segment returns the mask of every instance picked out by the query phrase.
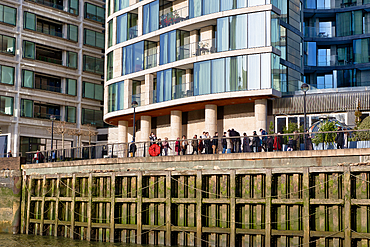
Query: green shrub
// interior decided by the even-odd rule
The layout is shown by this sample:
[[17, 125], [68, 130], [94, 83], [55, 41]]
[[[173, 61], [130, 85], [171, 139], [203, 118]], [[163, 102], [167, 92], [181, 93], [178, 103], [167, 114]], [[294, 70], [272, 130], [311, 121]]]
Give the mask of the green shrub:
[[[354, 136], [354, 140], [361, 141], [365, 141], [370, 140], [370, 131], [365, 131], [367, 132], [356, 132], [356, 134]], [[370, 116], [368, 116], [359, 124], [358, 129], [359, 130], [361, 130], [370, 129]]]
[[[320, 143], [326, 143], [324, 144], [332, 143], [334, 142], [336, 135], [336, 133], [325, 133], [321, 134], [315, 134], [315, 137], [311, 141], [317, 145]], [[323, 132], [336, 131], [336, 126], [335, 122], [331, 121], [325, 121], [321, 126], [318, 132]]]

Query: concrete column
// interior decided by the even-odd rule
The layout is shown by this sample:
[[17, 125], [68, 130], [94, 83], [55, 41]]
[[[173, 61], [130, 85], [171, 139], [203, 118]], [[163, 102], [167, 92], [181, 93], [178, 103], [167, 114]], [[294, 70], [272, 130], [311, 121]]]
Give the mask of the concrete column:
[[205, 130], [207, 133], [208, 131], [210, 136], [214, 136], [214, 135], [217, 130], [217, 105], [205, 105]]
[[124, 109], [131, 108], [132, 94], [132, 80], [125, 80], [124, 83]]
[[138, 36], [141, 36], [143, 33], [143, 24], [142, 26], [143, 22], [143, 6], [139, 6], [138, 9], [138, 19], [137, 23], [138, 29]]
[[145, 83], [143, 92], [145, 105], [148, 105], [153, 103], [153, 78], [154, 78], [153, 74], [146, 74], [145, 77]]
[[176, 110], [172, 111], [171, 112], [170, 121], [171, 129], [170, 140], [176, 140], [178, 136], [179, 137], [181, 138], [182, 134], [182, 111]]
[[206, 26], [208, 27], [201, 28], [200, 31], [201, 40], [203, 41], [212, 39], [213, 37], [214, 30], [214, 26]]
[[149, 136], [151, 132], [151, 116], [141, 116], [140, 122], [141, 126], [141, 134], [140, 141], [149, 141]]
[[186, 82], [186, 90], [191, 90], [192, 88], [192, 78], [193, 78], [192, 74], [192, 70], [190, 69], [186, 69], [186, 78], [185, 76]]
[[262, 99], [260, 100], [256, 100], [255, 103], [255, 123], [256, 121], [255, 130], [258, 132], [261, 128], [265, 130], [267, 129], [267, 99]]
[[118, 121], [118, 142], [120, 143], [124, 143], [128, 142], [127, 138], [128, 134], [128, 121]]

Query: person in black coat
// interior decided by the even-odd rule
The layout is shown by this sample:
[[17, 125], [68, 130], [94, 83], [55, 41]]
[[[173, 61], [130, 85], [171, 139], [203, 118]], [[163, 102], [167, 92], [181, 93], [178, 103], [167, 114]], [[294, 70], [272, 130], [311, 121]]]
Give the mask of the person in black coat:
[[253, 133], [253, 138], [252, 143], [253, 151], [255, 152], [259, 152], [260, 150], [259, 151], [261, 144], [261, 140], [257, 134], [255, 130]]
[[[338, 132], [336, 136], [335, 141], [337, 144], [337, 149], [343, 149], [344, 139], [344, 133], [342, 132]], [[342, 128], [340, 127], [338, 127], [338, 131], [342, 131]]]

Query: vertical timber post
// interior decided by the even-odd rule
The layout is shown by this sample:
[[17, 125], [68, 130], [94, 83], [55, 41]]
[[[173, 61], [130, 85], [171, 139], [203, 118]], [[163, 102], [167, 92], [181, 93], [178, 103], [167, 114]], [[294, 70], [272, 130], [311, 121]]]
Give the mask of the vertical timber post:
[[345, 236], [344, 242], [344, 246], [351, 246], [351, 180], [350, 167], [345, 165], [344, 170], [344, 220], [344, 238]]
[[31, 197], [32, 180], [32, 179], [31, 175], [30, 177], [29, 175], [28, 193], [27, 207], [27, 211], [26, 228], [26, 233], [28, 236], [29, 232], [30, 217], [30, 213]]
[[91, 221], [92, 214], [91, 216], [92, 202], [92, 173], [89, 174], [88, 183], [88, 189], [87, 187], [88, 193], [88, 197], [87, 214], [87, 230], [86, 239], [87, 241], [91, 241], [92, 219]]
[[266, 172], [266, 188], [265, 197], [266, 201], [265, 208], [265, 246], [271, 246], [271, 221], [272, 193], [271, 191], [272, 187], [272, 170], [270, 169], [269, 168]]
[[137, 234], [136, 232], [137, 240], [137, 244], [141, 244], [142, 236], [142, 172], [140, 172], [138, 173], [137, 182]]
[[166, 174], [166, 216], [165, 214], [166, 222], [166, 244], [167, 246], [171, 246], [171, 171], [168, 171]]
[[231, 170], [230, 175], [230, 246], [236, 246], [236, 200], [236, 172], [235, 170]]
[[75, 208], [76, 190], [76, 175], [74, 172], [72, 179], [72, 193], [71, 212], [71, 217], [70, 234], [70, 238], [73, 239], [74, 239], [74, 235], [75, 221]]
[[26, 209], [26, 203], [27, 185], [27, 176], [24, 174], [22, 178], [22, 193], [21, 210], [21, 234], [23, 234], [25, 233], [25, 229], [26, 215], [27, 214]]
[[60, 188], [60, 176], [58, 173], [57, 177], [56, 194], [56, 200], [55, 213], [55, 217], [54, 236], [57, 237], [58, 235], [58, 225], [59, 221], [58, 217], [59, 207]]
[[196, 246], [200, 247], [201, 245], [202, 247], [202, 173], [199, 169], [199, 171], [197, 171], [196, 184], [196, 190], [197, 188], [196, 195], [196, 203], [197, 201], [196, 208], [196, 216], [197, 218], [196, 223], [197, 229]]
[[110, 224], [110, 242], [113, 243], [114, 243], [114, 239], [115, 223], [114, 211], [115, 209], [115, 173], [112, 173], [111, 178], [111, 201]]
[[310, 204], [309, 177], [310, 176], [309, 172], [309, 168], [304, 168], [303, 173], [303, 180], [302, 187], [303, 196], [302, 194], [303, 200], [303, 245], [309, 246], [310, 244]]
[[43, 235], [44, 221], [44, 214], [45, 204], [45, 200], [46, 188], [45, 190], [46, 184], [46, 175], [43, 176], [42, 189], [42, 196], [41, 213], [41, 218], [40, 229], [40, 233], [41, 237]]

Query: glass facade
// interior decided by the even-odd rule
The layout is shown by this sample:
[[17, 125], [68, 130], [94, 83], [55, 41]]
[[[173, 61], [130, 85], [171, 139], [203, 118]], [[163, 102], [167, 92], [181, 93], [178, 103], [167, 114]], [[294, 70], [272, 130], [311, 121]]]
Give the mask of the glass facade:
[[76, 123], [76, 107], [70, 106], [66, 106], [65, 109], [65, 121], [71, 123]]
[[158, 0], [146, 5], [144, 5], [143, 12], [143, 34], [147, 34], [148, 33], [159, 29], [159, 0]]
[[82, 108], [82, 124], [90, 124], [96, 127], [102, 127], [104, 126], [103, 117], [103, 112], [100, 110], [95, 110]]
[[105, 19], [105, 12], [104, 8], [86, 2], [84, 10], [85, 10], [84, 17], [85, 18], [103, 23], [104, 23]]
[[159, 64], [161, 65], [172, 62], [190, 57], [190, 32], [179, 30], [175, 30], [170, 32], [160, 35], [160, 57]]
[[[152, 49], [153, 45], [154, 47], [155, 42], [146, 41], [142, 41], [122, 48], [122, 75], [124, 75], [140, 71], [148, 67], [144, 67], [144, 54], [148, 54], [147, 49]], [[149, 62], [148, 60], [145, 61]]]
[[106, 58], [107, 60], [107, 73], [106, 71], [107, 80], [109, 80], [113, 78], [113, 52], [109, 52], [111, 53], [108, 53]]
[[124, 81], [122, 81], [109, 85], [108, 88], [108, 112], [118, 111], [119, 110], [123, 110], [124, 108]]
[[104, 59], [100, 58], [92, 57], [93, 56], [84, 55], [83, 58], [83, 71], [104, 75]]
[[114, 10], [115, 12], [123, 9], [129, 6], [129, 0], [114, 0]]

